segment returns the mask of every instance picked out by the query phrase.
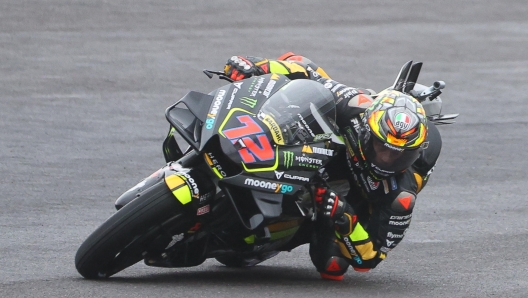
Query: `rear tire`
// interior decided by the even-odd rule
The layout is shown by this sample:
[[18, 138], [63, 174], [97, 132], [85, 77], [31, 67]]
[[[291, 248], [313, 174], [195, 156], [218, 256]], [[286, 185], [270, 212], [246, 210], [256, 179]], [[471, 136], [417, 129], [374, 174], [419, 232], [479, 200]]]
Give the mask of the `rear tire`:
[[[144, 253], [151, 249], [162, 250], [167, 246], [171, 239], [170, 235], [158, 237], [166, 233], [161, 225], [171, 219], [170, 228], [172, 235], [186, 231], [193, 225], [191, 213], [173, 196], [163, 180], [148, 189], [141, 197], [130, 202], [109, 218], [87, 238], [79, 248], [75, 258], [75, 264], [78, 271], [82, 276], [88, 279], [95, 279], [106, 278], [142, 260]], [[149, 247], [154, 241], [158, 247]], [[168, 239], [161, 243], [158, 239]]]

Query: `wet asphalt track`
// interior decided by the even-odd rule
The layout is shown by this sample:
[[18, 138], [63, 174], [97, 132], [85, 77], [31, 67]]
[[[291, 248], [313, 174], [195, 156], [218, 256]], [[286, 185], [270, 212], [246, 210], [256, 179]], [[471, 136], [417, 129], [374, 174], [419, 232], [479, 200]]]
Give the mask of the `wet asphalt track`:
[[[5, 0], [0, 2], [0, 209], [0, 297], [390, 297], [524, 297], [528, 291], [528, 232], [527, 174], [528, 55], [528, 5], [521, 0], [485, 1], [446, 0], [431, 4], [406, 0], [385, 4], [381, 1], [241, 1], [117, 1]], [[121, 193], [163, 164], [161, 143], [168, 128], [163, 110], [191, 89], [207, 92], [222, 82], [204, 77], [202, 68], [220, 69], [227, 58], [234, 54], [276, 57], [286, 51], [294, 51], [312, 58], [335, 79], [354, 86], [381, 89], [391, 84], [401, 64], [411, 59], [425, 62], [419, 82], [427, 85], [438, 79], [446, 81], [444, 113], [462, 113], [456, 125], [441, 127], [445, 147], [428, 187], [420, 194], [411, 228], [404, 240], [379, 267], [366, 275], [350, 271], [341, 283], [322, 281], [311, 265], [305, 245], [248, 270], [228, 269], [211, 260], [196, 268], [173, 270], [136, 265], [104, 282], [86, 281], [75, 271], [73, 259], [79, 244], [113, 212], [113, 202]]]

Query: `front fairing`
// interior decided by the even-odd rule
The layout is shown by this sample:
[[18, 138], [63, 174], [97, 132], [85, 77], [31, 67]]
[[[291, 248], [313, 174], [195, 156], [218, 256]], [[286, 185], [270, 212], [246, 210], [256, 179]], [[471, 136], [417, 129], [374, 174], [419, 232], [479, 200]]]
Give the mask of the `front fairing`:
[[[208, 95], [192, 91], [173, 106], [168, 108], [166, 114], [168, 120], [197, 153], [202, 155], [216, 177], [229, 184], [262, 191], [262, 187], [251, 187], [257, 183], [251, 183], [241, 177], [259, 177], [261, 182], [280, 181], [279, 186], [288, 185], [284, 188], [267, 189], [263, 191], [290, 193], [296, 189], [295, 185], [304, 185], [335, 155], [341, 141], [335, 124], [336, 110], [332, 93], [321, 84], [311, 80], [290, 80], [284, 76], [276, 74], [269, 74], [239, 81], [220, 87]], [[177, 108], [181, 103], [187, 108]]]
[[[320, 84], [309, 80], [283, 81], [274, 81], [274, 76], [264, 76], [252, 81], [245, 80], [241, 82], [241, 88], [237, 91], [232, 87], [226, 91], [218, 90], [215, 100], [221, 101], [217, 94], [228, 95], [229, 99], [221, 106], [225, 109], [211, 111], [220, 115], [221, 121], [215, 121], [211, 129], [219, 135], [222, 152], [234, 162], [241, 165], [246, 171], [259, 170], [275, 170], [281, 167], [289, 168], [293, 165], [291, 161], [295, 159], [292, 153], [305, 157], [303, 161], [312, 168], [323, 163], [316, 160], [316, 156], [310, 156], [310, 151], [317, 150], [321, 153], [325, 150], [303, 148], [303, 145], [327, 140], [336, 135], [337, 131], [335, 125], [335, 105], [332, 94]], [[273, 90], [278, 84], [279, 88], [271, 96], [264, 91], [269, 89]], [[206, 139], [209, 132], [206, 125], [201, 139]], [[255, 91], [258, 86], [270, 86], [272, 84], [274, 88], [264, 87], [262, 92]], [[243, 88], [244, 84], [248, 84], [249, 88]], [[330, 155], [329, 150], [324, 153]]]

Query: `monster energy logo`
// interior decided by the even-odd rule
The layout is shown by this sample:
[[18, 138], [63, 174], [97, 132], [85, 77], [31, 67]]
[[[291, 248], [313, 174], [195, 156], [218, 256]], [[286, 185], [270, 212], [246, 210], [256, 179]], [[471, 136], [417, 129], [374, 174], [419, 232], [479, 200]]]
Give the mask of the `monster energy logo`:
[[247, 105], [248, 106], [254, 109], [257, 102], [257, 100], [252, 98], [246, 97], [242, 97], [241, 99], [240, 97], [241, 104]]
[[283, 151], [284, 157], [284, 165], [286, 169], [287, 169], [293, 166], [294, 153], [289, 151], [285, 151], [284, 153]]

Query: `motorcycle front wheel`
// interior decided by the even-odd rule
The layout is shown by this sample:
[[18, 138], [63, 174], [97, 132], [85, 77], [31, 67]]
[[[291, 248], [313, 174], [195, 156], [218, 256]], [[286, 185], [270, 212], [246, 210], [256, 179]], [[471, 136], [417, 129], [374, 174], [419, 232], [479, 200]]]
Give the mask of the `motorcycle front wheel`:
[[88, 237], [79, 248], [75, 257], [76, 268], [81, 275], [88, 279], [99, 279], [109, 277], [142, 260], [147, 252], [154, 250], [163, 250], [172, 240], [171, 236], [186, 231], [193, 225], [191, 213], [177, 200], [162, 180], [148, 189], [138, 198], [127, 204], [109, 218]]

